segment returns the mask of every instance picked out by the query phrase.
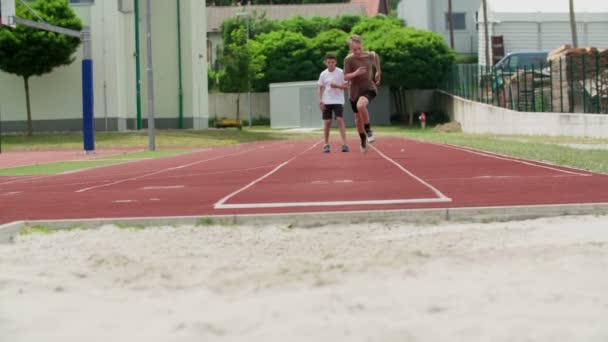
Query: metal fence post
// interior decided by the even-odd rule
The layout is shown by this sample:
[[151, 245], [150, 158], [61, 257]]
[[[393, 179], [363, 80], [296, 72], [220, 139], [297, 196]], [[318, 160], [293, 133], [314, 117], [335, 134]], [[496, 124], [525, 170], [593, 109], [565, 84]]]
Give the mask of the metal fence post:
[[564, 112], [563, 99], [563, 78], [562, 71], [563, 73], [562, 61], [563, 59], [560, 55], [559, 64], [559, 79], [560, 99], [560, 103], [561, 107], [560, 112], [562, 113]]
[[567, 69], [569, 65], [570, 71], [570, 79], [568, 83], [569, 83], [569, 97], [570, 101], [569, 106], [569, 112], [572, 113], [574, 112], [574, 72], [573, 59], [573, 55], [569, 56], [569, 62], [567, 66]]
[[586, 102], [585, 94], [586, 88], [586, 65], [585, 54], [582, 54], [582, 82], [583, 80], [581, 92], [582, 93], [583, 109], [583, 113], [587, 113]]
[[550, 106], [551, 110], [549, 111], [553, 112], [555, 111], [553, 103], [554, 99], [553, 96], [554, 96], [553, 91], [553, 64], [552, 60], [549, 60], [549, 64], [548, 68], [549, 72], [550, 94]]
[[599, 52], [597, 52], [596, 55], [596, 69], [596, 87], [597, 107], [597, 114], [600, 114], [601, 100], [600, 88], [599, 83], [599, 76], [600, 72], [599, 67]]

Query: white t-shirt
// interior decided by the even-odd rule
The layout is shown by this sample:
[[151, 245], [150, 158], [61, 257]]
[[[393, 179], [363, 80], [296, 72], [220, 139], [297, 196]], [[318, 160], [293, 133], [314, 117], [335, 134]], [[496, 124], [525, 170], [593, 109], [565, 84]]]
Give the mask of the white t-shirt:
[[344, 90], [337, 88], [332, 88], [329, 84], [334, 83], [340, 85], [345, 85], [343, 70], [337, 67], [333, 72], [330, 72], [326, 69], [321, 73], [318, 81], [318, 85], [324, 87], [324, 91], [322, 95], [322, 100], [324, 104], [344, 104]]

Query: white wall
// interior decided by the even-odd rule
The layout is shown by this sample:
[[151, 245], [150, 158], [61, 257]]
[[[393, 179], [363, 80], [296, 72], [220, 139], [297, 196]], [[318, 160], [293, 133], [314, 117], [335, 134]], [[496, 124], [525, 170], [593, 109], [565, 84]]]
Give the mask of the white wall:
[[446, 112], [453, 120], [461, 123], [464, 132], [480, 134], [527, 135], [566, 136], [581, 137], [608, 138], [608, 115], [592, 114], [550, 113], [528, 112], [519, 112], [472, 101], [451, 95], [441, 91], [436, 91], [437, 103], [442, 111]]

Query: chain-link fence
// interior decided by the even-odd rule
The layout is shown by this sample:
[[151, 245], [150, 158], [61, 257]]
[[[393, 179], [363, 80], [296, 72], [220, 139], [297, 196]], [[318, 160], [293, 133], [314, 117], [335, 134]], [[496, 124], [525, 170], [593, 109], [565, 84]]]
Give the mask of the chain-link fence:
[[588, 50], [575, 49], [571, 53], [550, 55], [548, 60], [521, 67], [488, 67], [472, 64], [456, 64], [439, 88], [451, 94], [472, 100], [519, 111], [532, 112], [551, 112], [608, 114], [608, 51]]

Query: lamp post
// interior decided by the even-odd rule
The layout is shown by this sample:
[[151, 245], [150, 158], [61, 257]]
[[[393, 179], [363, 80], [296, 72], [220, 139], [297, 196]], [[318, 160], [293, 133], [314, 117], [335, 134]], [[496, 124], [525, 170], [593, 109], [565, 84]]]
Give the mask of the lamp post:
[[[247, 68], [247, 73], [248, 107], [249, 111], [248, 118], [248, 124], [250, 128], [252, 125], [252, 112], [251, 93], [250, 70], [249, 71], [250, 66], [250, 64], [249, 66], [250, 61], [248, 61]], [[244, 11], [242, 12], [236, 13], [237, 18], [238, 17], [246, 17], [246, 24], [247, 40], [251, 39], [250, 38], [250, 27], [249, 23], [250, 17], [248, 12]]]

